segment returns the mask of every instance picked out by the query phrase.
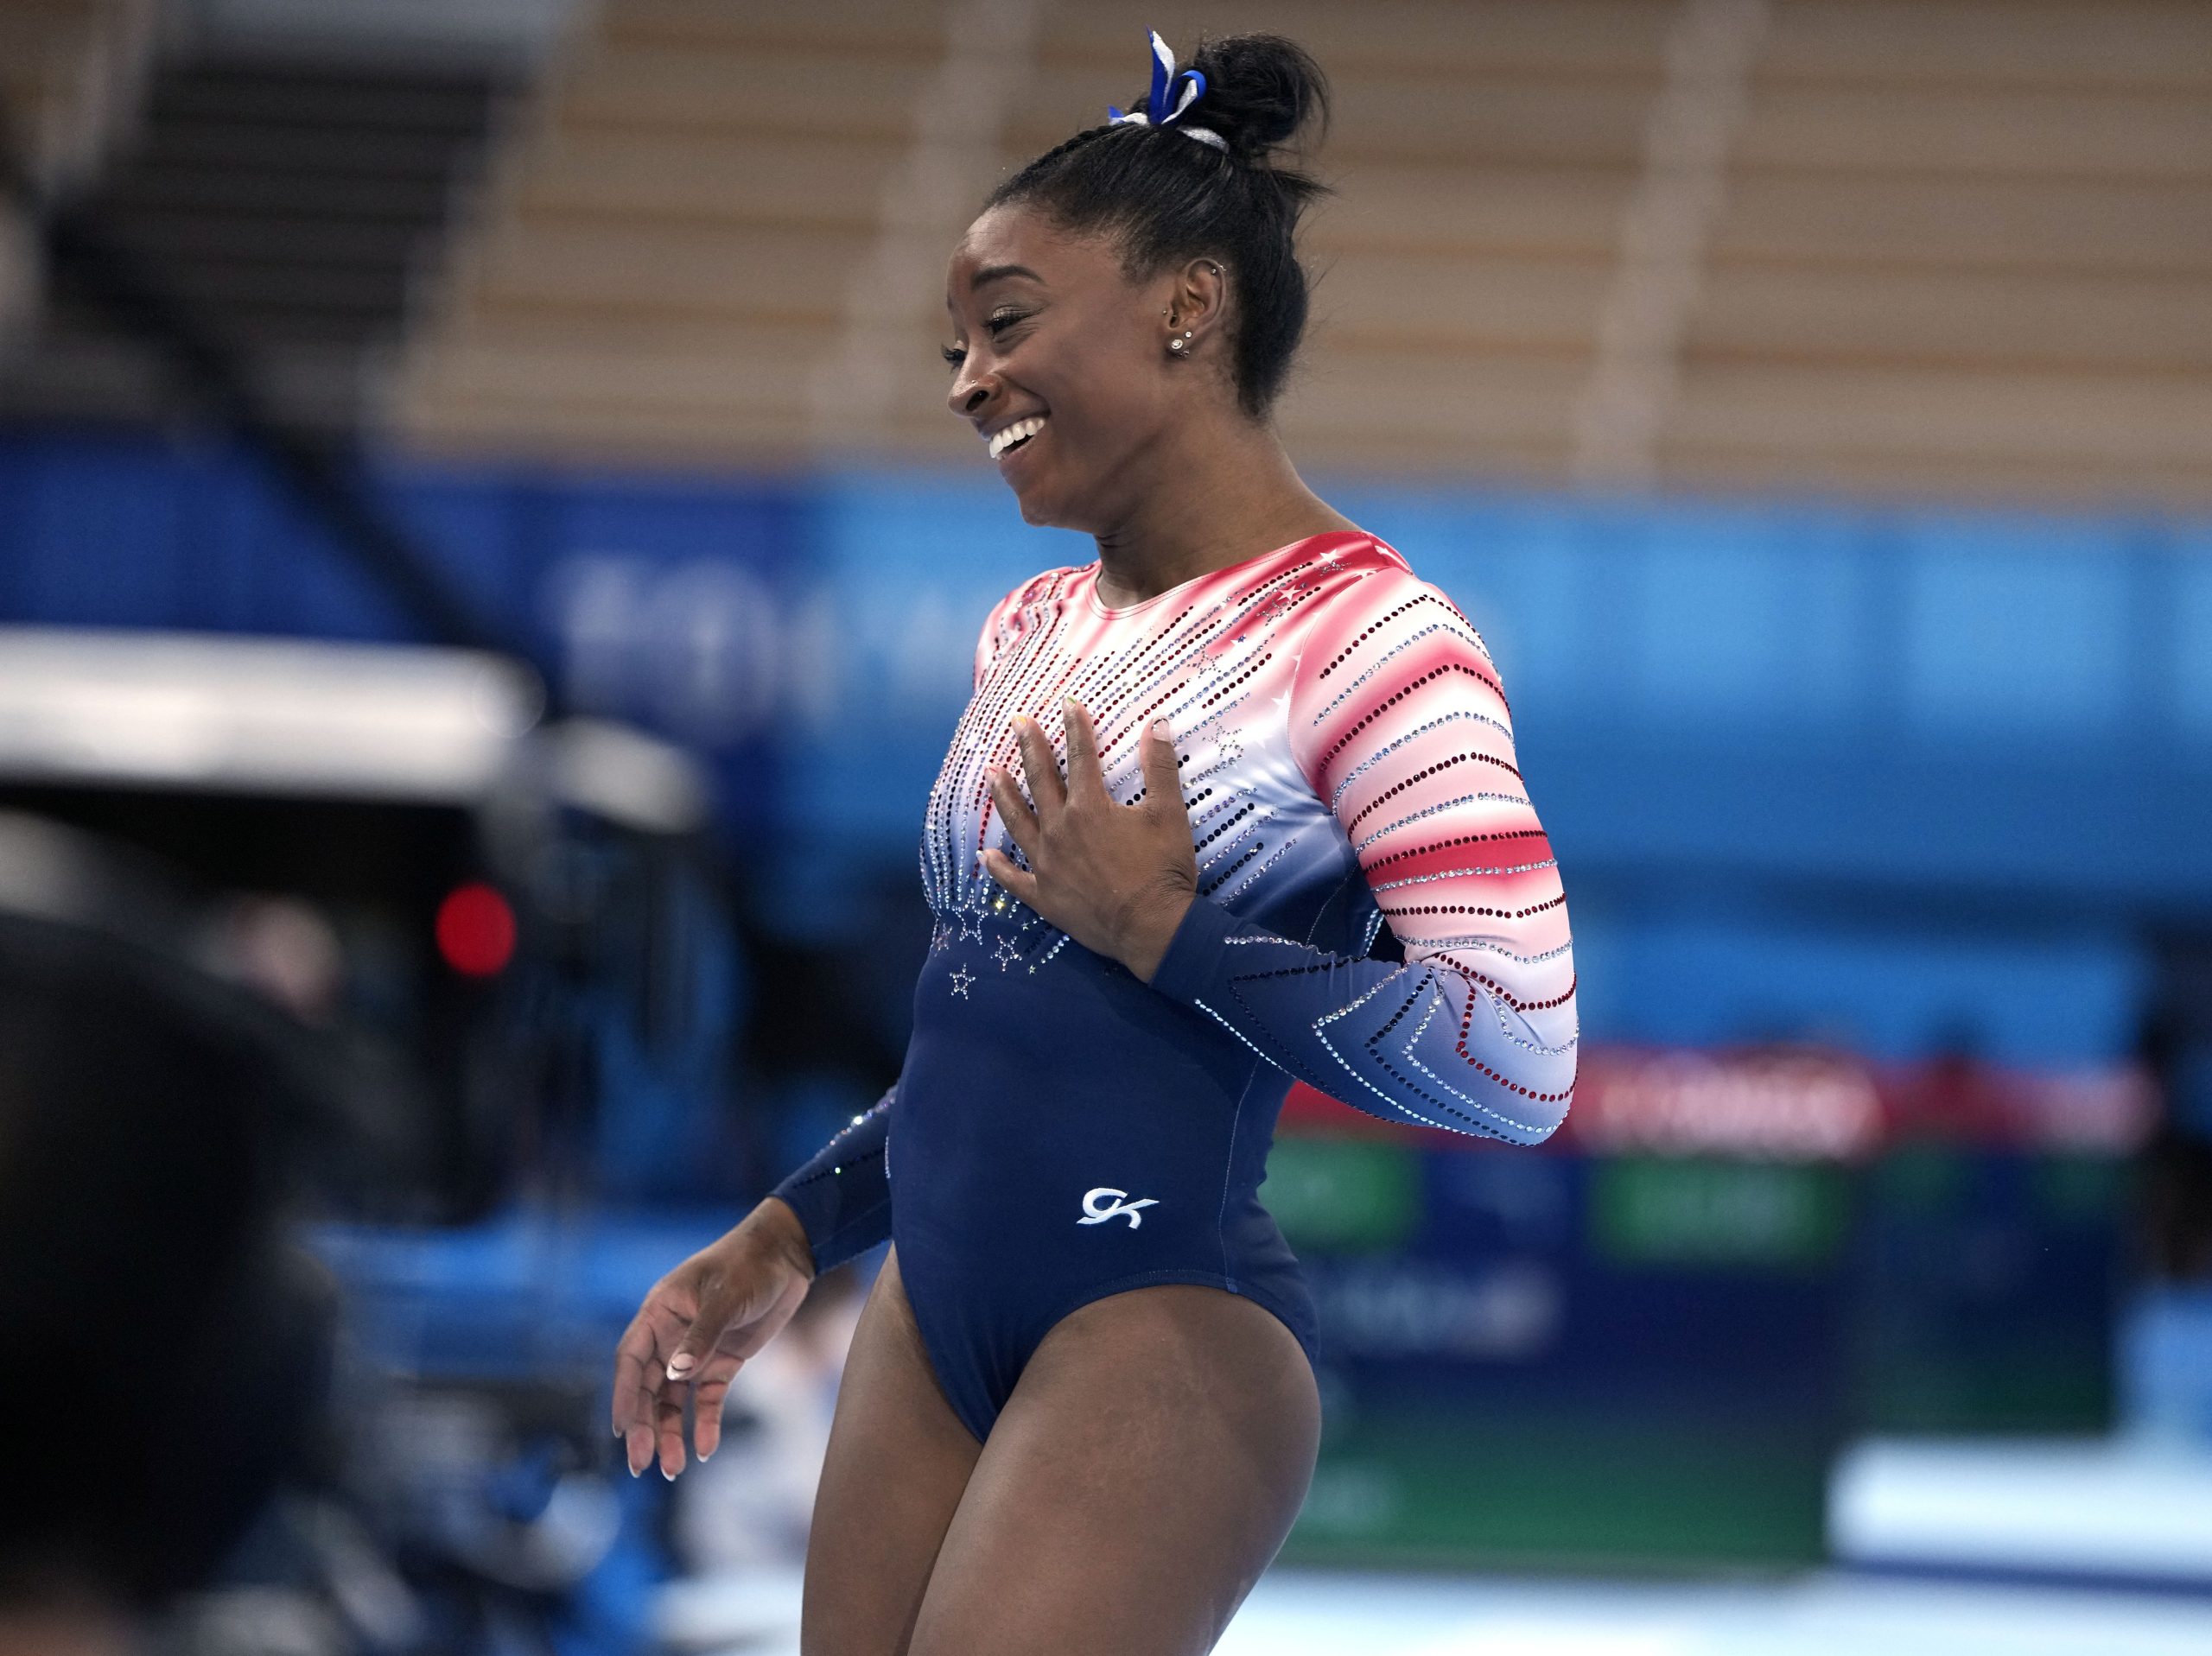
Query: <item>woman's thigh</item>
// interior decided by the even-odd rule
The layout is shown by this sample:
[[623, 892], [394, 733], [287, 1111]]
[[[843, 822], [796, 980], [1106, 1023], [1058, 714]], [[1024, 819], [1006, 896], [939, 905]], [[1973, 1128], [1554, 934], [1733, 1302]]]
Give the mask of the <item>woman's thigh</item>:
[[947, 1404], [931, 1368], [899, 1272], [895, 1247], [890, 1251], [861, 1312], [842, 1377], [810, 1535], [804, 1589], [802, 1647], [804, 1656], [902, 1656], [945, 1534], [982, 1447]]
[[912, 1656], [1013, 1656], [1083, 1649], [1133, 1656], [1177, 1656], [1209, 1650], [1282, 1543], [1309, 1487], [1319, 1445], [1319, 1404], [1313, 1371], [1294, 1336], [1264, 1307], [1214, 1287], [1169, 1285], [1138, 1289], [1090, 1303], [1054, 1325], [1031, 1359], [980, 1456], [939, 1554], [914, 1631]]

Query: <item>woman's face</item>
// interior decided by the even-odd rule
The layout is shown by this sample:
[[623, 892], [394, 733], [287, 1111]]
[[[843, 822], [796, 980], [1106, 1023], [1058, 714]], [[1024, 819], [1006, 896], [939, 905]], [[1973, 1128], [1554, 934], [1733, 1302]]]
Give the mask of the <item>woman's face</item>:
[[1061, 230], [1032, 210], [1011, 203], [986, 212], [969, 228], [950, 259], [947, 301], [955, 341], [945, 352], [954, 368], [948, 407], [975, 427], [981, 441], [1010, 432], [1032, 431], [1025, 441], [1000, 443], [995, 464], [1015, 492], [1025, 521], [1102, 535], [1126, 520], [1155, 474], [1150, 460], [1170, 448], [1166, 438], [1170, 421], [1187, 416], [1194, 364], [1173, 360], [1166, 349], [1171, 277], [1135, 284], [1125, 279], [1110, 241]]

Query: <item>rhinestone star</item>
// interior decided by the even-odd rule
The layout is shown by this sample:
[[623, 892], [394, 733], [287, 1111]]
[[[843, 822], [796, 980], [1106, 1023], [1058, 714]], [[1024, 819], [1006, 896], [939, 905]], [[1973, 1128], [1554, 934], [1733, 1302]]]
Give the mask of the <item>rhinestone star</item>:
[[999, 961], [1002, 974], [1014, 961], [1019, 958], [1019, 951], [1014, 946], [1011, 938], [1001, 936], [994, 950], [994, 957]]
[[964, 968], [957, 968], [950, 975], [952, 993], [963, 998], [967, 998], [969, 987], [974, 980], [974, 975], [967, 972]]

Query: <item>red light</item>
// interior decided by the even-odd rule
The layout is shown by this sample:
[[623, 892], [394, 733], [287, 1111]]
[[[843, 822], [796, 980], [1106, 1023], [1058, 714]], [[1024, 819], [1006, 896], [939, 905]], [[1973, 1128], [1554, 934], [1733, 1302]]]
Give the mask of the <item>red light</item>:
[[469, 883], [455, 888], [442, 902], [435, 918], [435, 937], [442, 957], [455, 972], [472, 976], [491, 976], [501, 971], [512, 960], [517, 936], [516, 921], [511, 905], [499, 891], [485, 883]]

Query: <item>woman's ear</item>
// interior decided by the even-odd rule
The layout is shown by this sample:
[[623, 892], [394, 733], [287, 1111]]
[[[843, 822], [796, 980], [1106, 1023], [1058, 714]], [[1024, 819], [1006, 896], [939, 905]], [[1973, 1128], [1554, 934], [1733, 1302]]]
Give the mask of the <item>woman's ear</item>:
[[1170, 354], [1188, 358], [1197, 355], [1209, 338], [1221, 331], [1229, 295], [1227, 272], [1220, 263], [1209, 257], [1189, 260], [1176, 271], [1170, 289], [1164, 322]]

